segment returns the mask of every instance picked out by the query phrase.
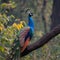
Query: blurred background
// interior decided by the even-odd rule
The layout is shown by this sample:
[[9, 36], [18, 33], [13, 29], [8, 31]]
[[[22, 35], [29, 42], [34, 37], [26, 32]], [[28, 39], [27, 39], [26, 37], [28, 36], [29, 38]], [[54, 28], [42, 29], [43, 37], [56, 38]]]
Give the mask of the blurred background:
[[[33, 43], [38, 40], [44, 35], [48, 32], [49, 32], [56, 26], [60, 23], [58, 18], [58, 21], [57, 19], [58, 17], [54, 19], [51, 17], [55, 17], [57, 16], [52, 16], [54, 13], [55, 11], [57, 15], [57, 12], [56, 11], [58, 10], [54, 11], [54, 7], [52, 6], [56, 6], [58, 7], [57, 10], [59, 7], [58, 8], [60, 1], [52, 0], [0, 0], [0, 60], [5, 60], [6, 56], [9, 52], [8, 52], [14, 39], [16, 38], [17, 32], [23, 27], [20, 27], [21, 25], [20, 21], [25, 21], [26, 25], [27, 23], [27, 14], [25, 12], [27, 8], [30, 8], [33, 13], [33, 17], [35, 25], [35, 30], [33, 40], [32, 38], [31, 43]], [[60, 60], [60, 35], [59, 35], [54, 38], [48, 43], [43, 46], [43, 47], [36, 50], [32, 52], [26, 56], [21, 58], [21, 60]], [[55, 3], [56, 3], [56, 5], [52, 4]]]

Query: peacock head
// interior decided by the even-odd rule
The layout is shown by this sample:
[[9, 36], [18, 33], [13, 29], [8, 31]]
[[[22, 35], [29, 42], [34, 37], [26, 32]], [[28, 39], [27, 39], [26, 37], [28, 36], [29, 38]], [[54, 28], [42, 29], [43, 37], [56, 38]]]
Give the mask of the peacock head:
[[30, 9], [27, 9], [26, 12], [28, 15], [28, 16], [32, 17], [30, 16], [33, 16], [33, 14]]

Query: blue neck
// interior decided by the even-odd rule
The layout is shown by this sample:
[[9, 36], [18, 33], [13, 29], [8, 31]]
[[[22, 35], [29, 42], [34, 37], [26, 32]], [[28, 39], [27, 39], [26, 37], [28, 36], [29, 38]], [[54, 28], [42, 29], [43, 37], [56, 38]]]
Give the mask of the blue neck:
[[30, 16], [28, 16], [28, 26], [34, 30], [34, 22], [32, 17]]

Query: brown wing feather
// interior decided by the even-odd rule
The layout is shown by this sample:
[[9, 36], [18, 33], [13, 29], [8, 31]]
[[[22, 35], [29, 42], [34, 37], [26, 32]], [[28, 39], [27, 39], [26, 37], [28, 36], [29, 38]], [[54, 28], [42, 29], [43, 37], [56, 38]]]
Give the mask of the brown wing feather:
[[28, 37], [25, 43], [24, 44], [24, 45], [21, 49], [21, 53], [24, 51], [29, 44], [30, 40], [30, 37]]
[[21, 31], [19, 37], [21, 47], [25, 46], [24, 45], [24, 41], [25, 37], [28, 33], [30, 29], [30, 27], [24, 27]]

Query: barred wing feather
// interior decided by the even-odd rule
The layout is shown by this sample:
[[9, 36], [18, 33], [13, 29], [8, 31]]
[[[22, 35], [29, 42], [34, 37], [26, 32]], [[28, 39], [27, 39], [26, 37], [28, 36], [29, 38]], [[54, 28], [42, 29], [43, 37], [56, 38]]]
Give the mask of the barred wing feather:
[[24, 46], [25, 38], [28, 33], [30, 29], [30, 27], [24, 27], [21, 31], [19, 37], [20, 42], [20, 46], [23, 47]]

